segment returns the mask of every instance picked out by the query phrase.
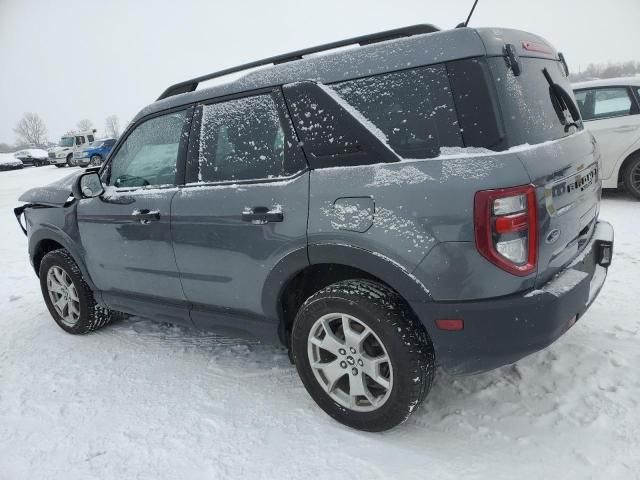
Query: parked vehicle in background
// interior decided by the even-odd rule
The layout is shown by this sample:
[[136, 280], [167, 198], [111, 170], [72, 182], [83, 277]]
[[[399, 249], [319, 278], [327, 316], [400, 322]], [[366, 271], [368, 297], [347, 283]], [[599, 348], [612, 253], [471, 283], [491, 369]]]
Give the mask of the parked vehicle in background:
[[[53, 321], [70, 334], [82, 334], [101, 327], [122, 312], [285, 344], [308, 393], [326, 413], [346, 425], [367, 431], [384, 431], [406, 420], [430, 391], [437, 364], [454, 374], [480, 372], [514, 362], [549, 345], [571, 328], [590, 306], [605, 282], [613, 246], [613, 228], [600, 218], [600, 155], [594, 138], [582, 126], [562, 55], [542, 38], [523, 31], [492, 28], [439, 30], [431, 25], [417, 25], [287, 54], [175, 84], [135, 117], [102, 167], [23, 194], [15, 213], [28, 240], [28, 251]], [[258, 66], [264, 66], [226, 84], [199, 90], [198, 83]]]
[[37, 167], [49, 164], [48, 156], [48, 152], [44, 150], [35, 148], [25, 149], [14, 153], [14, 157], [22, 161], [24, 165], [32, 165]]
[[75, 132], [62, 136], [58, 146], [49, 150], [48, 154], [50, 163], [54, 164], [58, 167], [71, 166], [75, 166], [74, 155], [77, 152], [81, 152], [86, 148], [95, 140], [95, 134], [96, 130], [91, 131]]
[[22, 169], [24, 166], [23, 162], [15, 157], [12, 153], [0, 153], [0, 171]]
[[595, 137], [599, 145], [603, 161], [602, 174], [603, 188], [618, 188], [621, 184], [627, 192], [640, 200], [640, 77], [628, 77], [623, 78], [596, 80], [573, 84], [575, 95], [585, 126]]
[[83, 151], [74, 154], [74, 159], [76, 164], [82, 166], [100, 166], [107, 157], [116, 142], [116, 139], [110, 138], [97, 140], [88, 146], [88, 148]]

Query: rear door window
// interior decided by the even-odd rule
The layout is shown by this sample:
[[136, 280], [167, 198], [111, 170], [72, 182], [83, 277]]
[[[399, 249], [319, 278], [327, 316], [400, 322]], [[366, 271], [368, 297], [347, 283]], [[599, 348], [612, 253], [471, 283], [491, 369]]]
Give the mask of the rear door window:
[[300, 170], [305, 166], [296, 142], [290, 136], [290, 122], [281, 116], [276, 102], [271, 94], [264, 94], [205, 105], [202, 108], [202, 114], [198, 154], [198, 174], [197, 181], [206, 183], [266, 179], [287, 176]]
[[437, 157], [442, 146], [463, 146], [462, 138], [457, 118], [446, 69], [444, 65], [435, 65], [348, 81], [331, 85], [334, 90], [376, 127], [387, 137], [389, 146], [401, 157], [420, 159]]
[[577, 102], [584, 120], [594, 120], [604, 118], [624, 116], [631, 114], [633, 103], [629, 90], [625, 87], [607, 87], [581, 90], [576, 93]]

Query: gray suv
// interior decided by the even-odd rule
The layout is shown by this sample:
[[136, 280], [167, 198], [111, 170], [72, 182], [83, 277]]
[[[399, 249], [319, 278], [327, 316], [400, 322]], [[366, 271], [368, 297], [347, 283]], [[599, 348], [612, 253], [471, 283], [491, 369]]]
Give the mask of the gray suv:
[[[28, 238], [29, 253], [49, 311], [61, 328], [73, 334], [87, 333], [126, 313], [284, 344], [310, 396], [333, 418], [358, 430], [381, 431], [405, 421], [429, 392], [437, 365], [455, 374], [485, 371], [515, 361], [552, 343], [581, 317], [602, 288], [613, 252], [613, 227], [598, 219], [601, 190], [600, 156], [592, 136], [584, 129], [568, 80], [565, 59], [541, 37], [515, 30], [459, 28], [442, 32], [430, 25], [419, 25], [302, 50], [175, 84], [138, 114], [118, 142], [105, 165], [25, 193], [15, 213]], [[199, 82], [246, 70], [245, 75], [229, 83], [197, 90]]]

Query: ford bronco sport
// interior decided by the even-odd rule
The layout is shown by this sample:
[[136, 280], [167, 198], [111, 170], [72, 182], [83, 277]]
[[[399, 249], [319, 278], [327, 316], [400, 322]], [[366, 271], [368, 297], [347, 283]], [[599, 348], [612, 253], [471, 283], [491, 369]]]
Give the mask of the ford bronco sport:
[[[345, 425], [378, 432], [403, 422], [428, 394], [437, 365], [453, 373], [479, 372], [509, 364], [552, 343], [582, 316], [601, 289], [612, 257], [613, 229], [598, 218], [601, 187], [599, 152], [592, 136], [584, 129], [568, 80], [565, 59], [542, 38], [523, 31], [462, 28], [444, 31], [420, 24], [274, 57], [173, 85], [136, 116], [103, 166], [24, 193], [15, 214], [28, 237], [28, 248], [48, 310], [61, 328], [77, 335], [103, 326], [121, 312], [238, 335], [246, 334], [285, 345], [308, 392], [324, 411]], [[197, 90], [199, 82], [253, 68], [233, 82]]]

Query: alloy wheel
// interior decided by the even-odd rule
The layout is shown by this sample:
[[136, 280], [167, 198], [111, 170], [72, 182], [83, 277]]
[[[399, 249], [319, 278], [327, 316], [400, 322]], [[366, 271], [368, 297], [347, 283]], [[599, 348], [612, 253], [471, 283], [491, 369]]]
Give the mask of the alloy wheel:
[[386, 349], [378, 336], [365, 323], [353, 316], [342, 313], [330, 313], [319, 318], [311, 328], [308, 339], [308, 357], [313, 374], [320, 385], [331, 398], [339, 404], [353, 411], [366, 412], [378, 409], [386, 402], [392, 390], [393, 384], [393, 369]]
[[71, 278], [63, 268], [54, 265], [48, 270], [47, 277], [47, 288], [52, 305], [65, 325], [72, 327], [77, 323], [80, 317], [80, 302], [77, 290]]
[[631, 184], [634, 189], [638, 192], [640, 192], [640, 162], [637, 162], [631, 171], [629, 175], [630, 175]]

